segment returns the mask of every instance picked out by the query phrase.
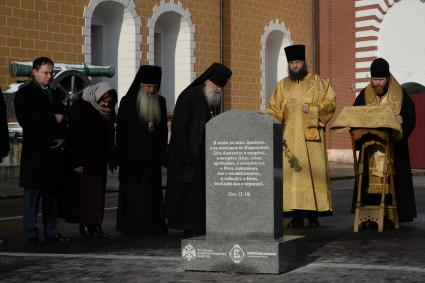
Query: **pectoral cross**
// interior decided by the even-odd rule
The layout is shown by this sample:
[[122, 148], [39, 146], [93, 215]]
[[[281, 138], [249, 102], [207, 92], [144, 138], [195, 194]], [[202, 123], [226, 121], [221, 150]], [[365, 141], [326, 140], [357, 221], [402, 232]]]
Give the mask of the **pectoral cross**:
[[153, 122], [149, 122], [148, 125], [148, 131], [149, 133], [153, 132], [155, 128], [154, 127], [154, 123]]

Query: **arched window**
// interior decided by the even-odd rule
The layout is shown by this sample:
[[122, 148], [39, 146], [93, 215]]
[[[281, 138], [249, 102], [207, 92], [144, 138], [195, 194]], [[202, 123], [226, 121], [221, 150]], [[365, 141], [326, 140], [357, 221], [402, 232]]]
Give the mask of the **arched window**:
[[89, 64], [111, 66], [115, 69], [116, 75], [112, 78], [97, 78], [94, 80], [108, 80], [118, 91], [119, 99], [127, 92], [140, 64], [140, 45], [141, 41], [140, 32], [141, 21], [137, 15], [133, 1], [123, 0], [92, 0], [84, 9], [85, 27], [83, 30], [84, 39], [83, 52], [85, 55], [85, 63]]
[[269, 98], [273, 93], [277, 82], [287, 75], [287, 62], [284, 50], [284, 47], [292, 44], [292, 40], [289, 32], [283, 24], [277, 20], [275, 21], [270, 21], [268, 25], [264, 29], [265, 31], [261, 38], [262, 49], [260, 54], [261, 56], [261, 68], [262, 74], [260, 84], [261, 82], [261, 96], [262, 100], [261, 111], [265, 111]]
[[190, 13], [179, 4], [161, 2], [161, 5], [154, 7], [154, 11], [152, 16], [148, 22], [149, 31], [148, 42], [149, 46], [148, 59], [150, 64], [158, 65], [162, 67], [162, 71], [161, 94], [166, 98], [167, 104], [167, 110], [169, 113], [173, 112], [176, 100], [181, 91], [191, 83], [195, 78], [194, 66], [195, 60], [194, 54], [195, 42], [194, 40], [195, 28], [192, 23]]

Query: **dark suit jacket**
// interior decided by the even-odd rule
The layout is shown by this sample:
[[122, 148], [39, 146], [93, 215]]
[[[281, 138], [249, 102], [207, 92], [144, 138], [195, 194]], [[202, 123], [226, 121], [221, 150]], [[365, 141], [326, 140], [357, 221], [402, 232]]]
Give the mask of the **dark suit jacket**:
[[9, 147], [9, 139], [8, 132], [7, 115], [6, 106], [3, 95], [1, 89], [0, 90], [0, 161], [1, 163], [1, 158], [7, 156], [8, 153], [10, 148]]
[[28, 188], [54, 188], [61, 184], [63, 174], [61, 149], [53, 149], [49, 148], [54, 144], [54, 139], [63, 138], [63, 134], [62, 125], [57, 123], [54, 114], [59, 113], [63, 114], [63, 108], [61, 102], [61, 97], [59, 93], [53, 90], [47, 95], [35, 80], [31, 80], [23, 85], [16, 93], [14, 98], [16, 118], [23, 130], [23, 141], [21, 157], [20, 176], [20, 186]]

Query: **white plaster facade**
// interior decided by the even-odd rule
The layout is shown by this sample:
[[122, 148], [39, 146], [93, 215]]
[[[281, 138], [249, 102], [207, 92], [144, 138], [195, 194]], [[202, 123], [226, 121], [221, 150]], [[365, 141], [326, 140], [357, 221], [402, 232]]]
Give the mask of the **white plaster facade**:
[[152, 16], [148, 21], [149, 34], [147, 38], [149, 49], [147, 56], [149, 64], [162, 66], [162, 73], [161, 93], [166, 99], [168, 112], [173, 112], [176, 100], [181, 91], [191, 83], [196, 77], [194, 66], [196, 62], [195, 53], [195, 27], [191, 19], [191, 14], [188, 9], [185, 9], [180, 2], [176, 3], [173, 0], [167, 1], [162, 0], [159, 5], [154, 6]]
[[261, 47], [260, 55], [261, 59], [261, 76], [260, 80], [261, 90], [260, 96], [261, 96], [261, 110], [263, 113], [266, 109], [268, 101], [274, 91], [277, 82], [286, 76], [287, 76], [287, 62], [284, 47], [291, 45], [292, 43], [291, 35], [284, 23], [277, 20], [271, 20], [264, 28], [264, 32], [260, 39]]
[[[117, 88], [119, 99], [126, 93], [140, 65], [141, 54], [140, 51], [141, 38], [140, 34], [141, 22], [140, 17], [137, 15], [135, 3], [131, 0], [91, 0], [88, 5], [84, 7], [84, 14], [85, 24], [82, 29], [82, 33], [84, 37], [84, 44], [82, 47], [82, 51], [85, 56], [85, 64], [92, 64], [94, 58], [99, 64], [112, 66], [115, 70], [115, 76], [110, 79], [103, 78], [102, 80], [109, 80], [113, 86]], [[97, 48], [92, 48], [93, 44], [97, 45]]]
[[[390, 71], [401, 84], [408, 82], [416, 82], [425, 86], [425, 0], [357, 0], [355, 3], [355, 25], [356, 29], [355, 38], [356, 55], [355, 53], [356, 82], [355, 87], [358, 94], [370, 81], [370, 66], [373, 60], [379, 57], [385, 58], [390, 63]], [[333, 161], [353, 162], [353, 156], [352, 149], [328, 149], [328, 160]]]
[[355, 2], [356, 12], [356, 86], [357, 92], [363, 88], [369, 83], [370, 77], [369, 67], [372, 61], [376, 58], [380, 57], [384, 58], [389, 62], [391, 72], [400, 83], [413, 82], [419, 83], [425, 85], [425, 0], [359, 0]]

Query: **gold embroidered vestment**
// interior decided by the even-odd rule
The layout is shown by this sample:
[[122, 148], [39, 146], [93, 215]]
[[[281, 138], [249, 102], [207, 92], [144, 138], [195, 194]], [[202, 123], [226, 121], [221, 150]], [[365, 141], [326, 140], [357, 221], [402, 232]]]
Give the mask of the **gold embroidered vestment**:
[[[288, 212], [295, 210], [307, 210], [323, 212], [332, 210], [331, 190], [329, 181], [325, 131], [327, 122], [331, 119], [335, 111], [335, 94], [328, 81], [315, 74], [309, 74], [301, 81], [292, 81], [288, 76], [277, 83], [275, 91], [268, 103], [267, 113], [281, 121], [284, 127], [284, 136], [287, 146], [287, 150], [283, 157], [284, 167], [283, 200], [283, 211]], [[302, 109], [304, 104], [308, 105], [309, 111], [306, 115]], [[316, 125], [313, 124], [316, 116]]]

